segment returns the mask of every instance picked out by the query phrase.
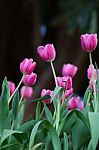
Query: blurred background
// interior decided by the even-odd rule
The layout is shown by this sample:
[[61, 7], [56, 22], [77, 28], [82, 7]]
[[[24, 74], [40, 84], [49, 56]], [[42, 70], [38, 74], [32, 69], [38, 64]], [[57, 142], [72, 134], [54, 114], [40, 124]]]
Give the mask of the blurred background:
[[[49, 43], [53, 43], [57, 52], [57, 56], [54, 64], [57, 72], [57, 76], [61, 76], [61, 71], [63, 63], [71, 63], [78, 66], [78, 70], [77, 74], [74, 78], [73, 82], [74, 88], [74, 92], [78, 94], [83, 95], [84, 92], [88, 84], [86, 69], [88, 68], [89, 62], [88, 54], [82, 51], [80, 43], [80, 34], [99, 32], [99, 0], [13, 0], [8, 1], [6, 0], [0, 0], [0, 86], [2, 83], [2, 81], [6, 74], [7, 78], [8, 76], [8, 80], [12, 80], [17, 85], [22, 75], [19, 68], [21, 62], [25, 57], [30, 58], [32, 57], [37, 63], [37, 66], [35, 71], [38, 75], [38, 79], [36, 84], [34, 87], [34, 98], [40, 97], [40, 92], [42, 88], [53, 89], [54, 85], [52, 73], [49, 64], [42, 62], [40, 58], [37, 53], [37, 46], [42, 45]], [[96, 50], [93, 54], [93, 61], [96, 61], [99, 65], [99, 56], [98, 45]]]

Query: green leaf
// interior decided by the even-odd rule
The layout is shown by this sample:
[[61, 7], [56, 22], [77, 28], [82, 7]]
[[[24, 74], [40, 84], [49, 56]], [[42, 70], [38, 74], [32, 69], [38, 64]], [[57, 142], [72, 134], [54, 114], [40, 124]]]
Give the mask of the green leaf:
[[54, 150], [61, 150], [61, 145], [60, 140], [58, 136], [56, 131], [50, 123], [50, 122], [46, 120], [41, 120], [43, 121], [40, 121], [37, 123], [36, 124], [32, 130], [29, 143], [29, 150], [31, 149], [31, 146], [32, 148], [34, 144], [34, 140], [37, 133], [38, 129], [41, 124], [43, 124], [49, 132], [51, 137], [52, 142]]
[[8, 127], [8, 121], [7, 123], [8, 119], [9, 109], [8, 100], [10, 96], [8, 84], [7, 79], [5, 78], [2, 85], [2, 91], [0, 99], [0, 137], [3, 131], [3, 129]]
[[64, 150], [68, 150], [68, 138], [65, 132], [64, 134]]
[[34, 139], [37, 133], [39, 125], [40, 125], [42, 121], [40, 121], [36, 123], [32, 130], [30, 137], [29, 146], [29, 150], [33, 147], [34, 143]]
[[31, 147], [31, 150], [35, 150], [43, 144], [44, 143], [40, 143], [36, 144], [32, 149]]
[[79, 119], [78, 118], [77, 122], [74, 127], [72, 133], [73, 148], [73, 150], [81, 149], [80, 148], [82, 145], [83, 147], [87, 144], [88, 144], [89, 141], [91, 137], [90, 133], [87, 129], [87, 128], [83, 122]]
[[94, 112], [89, 112], [88, 115], [89, 115], [89, 119], [91, 131], [91, 138], [90, 142], [88, 146], [88, 150], [95, 150], [99, 139], [99, 123], [98, 125], [97, 120], [99, 120], [99, 113], [94, 113], [96, 112], [92, 113]]
[[44, 107], [46, 116], [48, 121], [52, 124], [53, 124], [53, 119], [52, 114], [48, 107], [47, 107], [45, 103], [44, 102]]
[[22, 103], [19, 108], [17, 116], [17, 125], [16, 123], [17, 127], [18, 129], [22, 123], [24, 117], [25, 107], [25, 103]]
[[57, 86], [53, 92], [51, 97], [51, 101], [55, 101], [53, 100], [57, 98], [56, 97], [58, 94], [58, 99], [62, 99], [61, 98], [63, 92], [63, 88], [58, 86]]
[[41, 104], [40, 100], [37, 104], [36, 109], [36, 120], [39, 120], [40, 119], [41, 109]]
[[44, 96], [34, 100], [28, 101], [29, 103], [32, 102], [36, 102], [45, 100], [51, 97], [49, 95], [45, 95], [47, 96]]
[[6, 148], [16, 146], [17, 144], [18, 143], [15, 143], [11, 144], [7, 144], [1, 147], [0, 146], [0, 150], [2, 150]]
[[83, 98], [84, 102], [85, 107], [86, 106], [89, 94], [90, 90], [89, 89], [89, 85], [86, 90], [84, 96], [84, 100]]
[[14, 120], [16, 120], [17, 115], [18, 111], [19, 98], [19, 92], [18, 89], [14, 96], [12, 100], [12, 112]]
[[1, 137], [0, 141], [0, 145], [2, 145], [2, 144], [8, 137], [12, 135], [17, 136], [17, 138], [19, 141], [22, 140], [23, 137], [24, 139], [25, 135], [23, 132], [19, 131], [12, 130], [4, 129], [4, 130]]
[[26, 133], [30, 132], [34, 126], [37, 122], [36, 120], [33, 120], [29, 121], [21, 125], [18, 129], [20, 131]]

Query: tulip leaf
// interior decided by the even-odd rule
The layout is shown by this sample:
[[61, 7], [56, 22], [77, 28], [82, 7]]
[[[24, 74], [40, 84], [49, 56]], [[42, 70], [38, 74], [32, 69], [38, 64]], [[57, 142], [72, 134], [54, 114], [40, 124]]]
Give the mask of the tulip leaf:
[[53, 124], [53, 119], [52, 114], [48, 107], [47, 108], [46, 104], [44, 104], [45, 113], [48, 121], [52, 124]]
[[8, 100], [10, 96], [8, 84], [7, 79], [5, 78], [2, 85], [2, 91], [0, 99], [0, 137], [3, 131], [3, 129], [8, 127], [8, 123], [7, 125], [8, 121], [7, 123], [8, 119], [9, 109]]

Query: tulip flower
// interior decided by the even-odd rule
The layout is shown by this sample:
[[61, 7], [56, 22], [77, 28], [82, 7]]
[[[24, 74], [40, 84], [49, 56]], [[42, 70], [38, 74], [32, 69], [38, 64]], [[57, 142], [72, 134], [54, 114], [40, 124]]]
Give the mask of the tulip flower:
[[31, 74], [34, 70], [36, 66], [36, 62], [33, 62], [33, 59], [31, 59], [25, 58], [20, 64], [20, 70], [23, 74], [27, 75]]
[[12, 95], [15, 90], [15, 83], [11, 82], [13, 81], [8, 81], [8, 85], [10, 90], [10, 95]]
[[62, 75], [65, 76], [69, 76], [73, 78], [77, 72], [77, 67], [75, 65], [69, 64], [64, 64], [62, 68]]
[[28, 87], [22, 86], [21, 90], [20, 91], [20, 95], [21, 97], [24, 93], [24, 96], [23, 97], [27, 100], [31, 99], [31, 98], [33, 94], [33, 88], [32, 87]]
[[82, 34], [80, 38], [81, 40], [81, 45], [83, 50], [87, 52], [91, 52], [94, 51], [97, 45], [97, 34], [83, 34], [83, 36]]
[[[41, 97], [46, 96], [47, 95], [52, 96], [52, 92], [54, 91], [43, 89], [41, 92]], [[47, 99], [43, 101], [46, 103], [47, 104], [51, 103], [50, 102], [50, 98]]]
[[97, 79], [97, 75], [96, 68], [95, 70], [93, 64], [91, 68], [91, 64], [90, 64], [88, 69], [87, 70], [87, 76], [90, 81], [92, 77], [92, 68], [93, 66], [94, 79], [95, 81]]
[[83, 110], [84, 106], [84, 102], [80, 100], [80, 97], [72, 97], [68, 102], [67, 106], [69, 110], [76, 109], [78, 109]]
[[23, 79], [23, 83], [27, 86], [33, 86], [35, 83], [37, 79], [37, 74], [32, 72], [30, 75], [25, 75]]
[[70, 90], [72, 87], [72, 78], [68, 76], [69, 77], [57, 77], [57, 81], [58, 85], [59, 86], [64, 88], [64, 90]]
[[56, 52], [53, 44], [47, 44], [44, 46], [38, 46], [37, 51], [43, 61], [48, 62], [53, 61], [54, 60], [56, 56]]

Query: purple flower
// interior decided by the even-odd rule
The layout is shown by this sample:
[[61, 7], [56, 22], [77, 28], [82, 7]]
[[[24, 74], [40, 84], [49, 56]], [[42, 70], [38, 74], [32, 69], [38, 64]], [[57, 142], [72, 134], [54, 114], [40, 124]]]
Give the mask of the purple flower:
[[81, 45], [83, 50], [87, 52], [91, 52], [94, 51], [97, 45], [97, 34], [83, 34], [83, 36], [82, 34], [80, 38], [81, 40]]
[[77, 72], [77, 67], [75, 65], [69, 64], [64, 64], [62, 68], [62, 75], [65, 76], [69, 76], [73, 78]]
[[31, 98], [33, 94], [33, 88], [31, 87], [26, 87], [26, 88], [25, 90], [25, 86], [22, 86], [21, 90], [20, 91], [20, 95], [21, 97], [24, 93], [24, 98], [27, 100], [31, 99]]
[[[52, 92], [54, 91], [43, 89], [41, 92], [41, 97], [46, 96], [47, 95], [52, 96]], [[51, 103], [50, 102], [50, 98], [47, 99], [43, 101], [46, 103], [47, 104]]]
[[33, 59], [31, 59], [25, 58], [20, 64], [20, 71], [24, 74], [28, 75], [32, 73], [34, 70], [36, 66], [36, 62], [33, 62]]
[[13, 81], [8, 81], [8, 85], [10, 90], [10, 95], [12, 95], [15, 90], [15, 83], [11, 82]]
[[52, 61], [54, 60], [56, 56], [56, 52], [53, 44], [47, 44], [44, 46], [38, 46], [37, 51], [43, 61], [47, 62]]
[[27, 86], [33, 86], [35, 83], [37, 79], [37, 74], [32, 72], [30, 75], [25, 75], [23, 79], [23, 83]]

